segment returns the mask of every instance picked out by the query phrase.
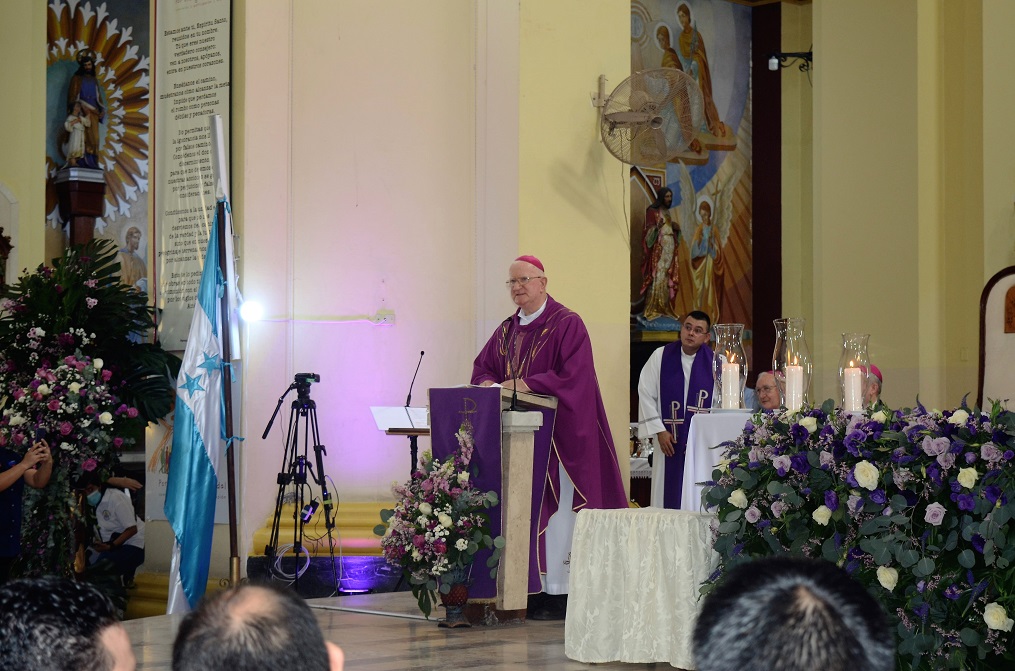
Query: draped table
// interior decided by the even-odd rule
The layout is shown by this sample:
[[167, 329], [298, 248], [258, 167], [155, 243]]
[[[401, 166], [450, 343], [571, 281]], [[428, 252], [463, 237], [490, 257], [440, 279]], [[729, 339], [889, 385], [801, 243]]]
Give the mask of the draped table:
[[571, 659], [586, 663], [623, 662], [637, 663], [666, 662], [681, 669], [693, 669], [692, 646], [693, 627], [699, 607], [699, 586], [718, 567], [718, 556], [711, 548], [711, 525], [716, 522], [715, 516], [701, 513], [653, 508], [640, 509], [582, 510], [577, 516], [571, 555], [570, 589], [565, 630], [565, 654]]
[[722, 458], [724, 450], [716, 448], [724, 442], [733, 440], [740, 436], [748, 419], [753, 415], [750, 410], [718, 411], [714, 409], [709, 413], [694, 414], [689, 427], [685, 460], [681, 499], [682, 510], [698, 511], [702, 509], [701, 500], [703, 486], [698, 484], [712, 479], [712, 472]]

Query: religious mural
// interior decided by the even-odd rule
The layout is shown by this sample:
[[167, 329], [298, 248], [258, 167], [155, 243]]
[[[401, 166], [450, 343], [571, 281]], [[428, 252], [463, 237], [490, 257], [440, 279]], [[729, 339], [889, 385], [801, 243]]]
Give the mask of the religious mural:
[[[129, 0], [104, 0], [98, 3], [69, 0], [54, 0], [48, 4], [46, 103], [47, 222], [57, 232], [63, 227], [55, 183], [61, 171], [72, 168], [106, 184], [102, 214], [95, 219], [95, 237], [113, 239], [120, 249], [121, 280], [147, 293], [148, 188], [149, 78], [149, 3]], [[55, 255], [47, 248], [48, 256]]]
[[715, 323], [743, 323], [748, 331], [752, 328], [751, 161], [751, 9], [725, 0], [634, 0], [631, 6], [632, 72], [661, 67], [677, 68], [692, 76], [702, 91], [703, 105], [702, 121], [689, 145], [664, 164], [632, 167], [631, 265], [632, 317], [637, 331], [676, 331], [683, 316], [696, 308], [707, 312]]

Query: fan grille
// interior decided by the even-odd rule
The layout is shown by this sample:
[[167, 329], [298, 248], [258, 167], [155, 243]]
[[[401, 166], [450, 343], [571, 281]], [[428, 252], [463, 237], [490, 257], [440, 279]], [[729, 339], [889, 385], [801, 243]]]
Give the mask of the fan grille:
[[626, 79], [611, 93], [602, 109], [601, 124], [602, 139], [610, 153], [620, 160], [635, 165], [650, 165], [663, 163], [688, 149], [697, 132], [704, 126], [703, 98], [700, 89], [694, 79], [682, 71], [674, 68], [660, 68], [636, 73]]

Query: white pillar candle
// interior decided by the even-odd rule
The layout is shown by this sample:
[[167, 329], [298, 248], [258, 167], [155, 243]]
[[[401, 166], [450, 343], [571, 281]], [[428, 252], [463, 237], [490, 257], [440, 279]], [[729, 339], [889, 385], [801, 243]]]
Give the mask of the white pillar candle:
[[784, 403], [787, 409], [792, 412], [798, 411], [802, 405], [803, 399], [803, 367], [799, 365], [787, 365], [785, 373], [785, 396]]
[[848, 412], [855, 412], [862, 410], [862, 372], [860, 368], [856, 367], [844, 368], [843, 391], [843, 409]]
[[723, 363], [721, 373], [721, 400], [723, 409], [738, 409], [740, 405], [739, 390], [740, 392], [740, 365], [736, 363]]

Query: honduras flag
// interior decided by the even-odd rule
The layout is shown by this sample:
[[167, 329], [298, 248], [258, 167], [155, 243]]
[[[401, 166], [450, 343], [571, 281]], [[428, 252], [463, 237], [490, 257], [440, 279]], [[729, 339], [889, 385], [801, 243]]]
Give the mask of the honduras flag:
[[218, 218], [216, 214], [207, 249], [191, 325], [177, 384], [173, 439], [164, 512], [174, 531], [175, 538], [171, 567], [167, 613], [185, 612], [196, 606], [204, 594], [209, 572], [220, 455], [224, 440], [224, 389], [219, 298], [225, 286], [219, 264]]

